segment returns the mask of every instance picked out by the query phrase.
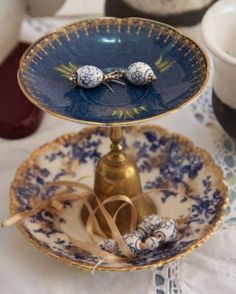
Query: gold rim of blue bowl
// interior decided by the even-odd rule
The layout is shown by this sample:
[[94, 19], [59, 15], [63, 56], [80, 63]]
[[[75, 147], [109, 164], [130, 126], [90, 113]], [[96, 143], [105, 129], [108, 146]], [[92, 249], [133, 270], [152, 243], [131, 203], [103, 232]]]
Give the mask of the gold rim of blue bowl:
[[[204, 90], [209, 80], [210, 72], [210, 62], [208, 56], [205, 51], [198, 43], [175, 28], [169, 25], [159, 22], [152, 20], [141, 18], [132, 17], [126, 18], [104, 17], [99, 18], [89, 19], [82, 20], [59, 28], [57, 31], [47, 34], [40, 38], [27, 49], [24, 53], [21, 58], [17, 75], [18, 82], [21, 89], [25, 96], [36, 106], [42, 110], [51, 114], [59, 118], [78, 123], [94, 125], [101, 126], [108, 126], [112, 127], [117, 126], [126, 126], [144, 122], [149, 121], [153, 119], [162, 117], [166, 115], [174, 113], [180, 109], [192, 103]], [[176, 33], [185, 40], [190, 42], [201, 52], [205, 59], [206, 63], [206, 72], [205, 79], [200, 88], [193, 96], [183, 103], [177, 107], [160, 114], [150, 117], [138, 120], [119, 122], [115, 122], [107, 123], [90, 121], [77, 119], [65, 116], [50, 109], [40, 103], [37, 98], [30, 94], [26, 89], [25, 85], [21, 81], [20, 74], [24, 72], [25, 68], [27, 65], [27, 56], [30, 51], [32, 51], [35, 46], [40, 50], [44, 50], [43, 46], [38, 43], [41, 41], [46, 40], [50, 37], [54, 37], [54, 40], [59, 40], [56, 37], [60, 36], [60, 34], [66, 35], [70, 32], [75, 32], [79, 27], [83, 28], [86, 32], [87, 28], [88, 30], [87, 25], [92, 23], [97, 29], [102, 25], [116, 24], [116, 25], [121, 27], [122, 23], [126, 23], [129, 27], [133, 23], [141, 25], [146, 24], [150, 24], [150, 31], [154, 30], [154, 25], [159, 25]], [[38, 52], [34, 52], [34, 56], [36, 56]], [[49, 46], [48, 42], [45, 43]]]

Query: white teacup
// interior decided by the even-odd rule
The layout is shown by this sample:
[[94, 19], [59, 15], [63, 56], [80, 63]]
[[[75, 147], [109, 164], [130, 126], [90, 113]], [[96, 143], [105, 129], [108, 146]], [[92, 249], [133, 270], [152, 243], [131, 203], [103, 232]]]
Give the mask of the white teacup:
[[203, 37], [208, 47], [215, 57], [215, 71], [213, 89], [213, 108], [216, 116], [220, 123], [227, 133], [236, 139], [236, 0], [221, 0], [212, 6], [206, 13], [202, 22], [202, 29]]

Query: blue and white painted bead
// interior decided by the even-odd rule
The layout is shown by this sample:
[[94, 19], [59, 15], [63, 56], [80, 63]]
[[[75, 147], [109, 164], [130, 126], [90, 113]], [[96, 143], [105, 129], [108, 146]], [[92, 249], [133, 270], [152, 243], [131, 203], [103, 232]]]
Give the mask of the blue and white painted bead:
[[[142, 240], [134, 233], [130, 233], [132, 234], [127, 234], [122, 236], [129, 249], [136, 255], [140, 254], [142, 250], [141, 247]], [[98, 246], [102, 249], [110, 253], [113, 253], [118, 255], [122, 255], [122, 252], [119, 246], [115, 240], [113, 239], [108, 239], [106, 240], [102, 240], [98, 242]]]
[[109, 239], [105, 240], [102, 240], [98, 242], [98, 246], [103, 250], [108, 251], [106, 252], [112, 253], [117, 252], [118, 248], [117, 242], [113, 239]]
[[142, 250], [141, 248], [141, 244], [142, 242], [140, 238], [136, 235], [132, 233], [131, 234], [127, 234], [122, 236], [129, 249], [131, 250], [134, 255], [136, 255], [140, 254]]
[[144, 231], [142, 230], [135, 230], [137, 231], [133, 231], [132, 234], [136, 236], [141, 240], [143, 241], [146, 237], [146, 235]]
[[150, 237], [148, 236], [153, 236], [154, 232], [158, 229], [162, 221], [162, 219], [157, 215], [153, 214], [146, 217], [138, 224], [137, 231], [145, 238]]
[[166, 242], [173, 241], [176, 239], [177, 235], [177, 228], [176, 221], [173, 219], [169, 219], [167, 220], [163, 220], [160, 225], [154, 232], [154, 236], [160, 240], [160, 238], [162, 242]]
[[125, 77], [132, 83], [136, 85], [141, 86], [149, 84], [151, 82], [156, 80], [157, 78], [152, 69], [148, 64], [141, 62], [136, 62], [132, 64], [131, 64], [126, 71]]
[[89, 65], [85, 65], [80, 67], [76, 70], [76, 75], [75, 80], [78, 85], [83, 88], [94, 88], [98, 86], [103, 82], [104, 76], [103, 72], [98, 68], [95, 66]]

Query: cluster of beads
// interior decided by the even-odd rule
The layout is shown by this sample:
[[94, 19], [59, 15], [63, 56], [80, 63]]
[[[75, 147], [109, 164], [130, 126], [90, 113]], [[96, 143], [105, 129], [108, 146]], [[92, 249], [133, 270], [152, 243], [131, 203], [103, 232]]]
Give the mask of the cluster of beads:
[[122, 77], [126, 78], [133, 84], [138, 86], [142, 86], [146, 85], [151, 82], [156, 80], [157, 78], [150, 66], [148, 64], [141, 62], [137, 62], [132, 64], [126, 69], [118, 69], [107, 73], [103, 73], [102, 70], [95, 66], [91, 65], [85, 65], [78, 68], [69, 76], [69, 80], [73, 82], [79, 86], [83, 88], [94, 88], [102, 84], [106, 85], [112, 92], [110, 86], [106, 83], [111, 82], [117, 83], [121, 85], [126, 85], [118, 79]]
[[[153, 214], [143, 219], [138, 225], [137, 230], [129, 234], [123, 235], [123, 239], [127, 245], [134, 255], [138, 255], [144, 250], [154, 250], [158, 248], [161, 244], [169, 242], [175, 240], [177, 235], [176, 221], [173, 219], [163, 219], [158, 216]], [[100, 248], [110, 253], [113, 253], [117, 255], [123, 255], [116, 241], [112, 239], [102, 240], [103, 241], [97, 242]]]

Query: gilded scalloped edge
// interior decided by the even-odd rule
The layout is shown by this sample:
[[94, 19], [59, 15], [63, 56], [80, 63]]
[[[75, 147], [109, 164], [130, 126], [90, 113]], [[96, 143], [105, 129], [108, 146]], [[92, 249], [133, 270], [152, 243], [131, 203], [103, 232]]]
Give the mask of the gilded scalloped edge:
[[[216, 165], [211, 156], [208, 152], [194, 145], [193, 142], [182, 135], [174, 133], [171, 133], [163, 128], [153, 125], [147, 125], [149, 126], [128, 127], [128, 129], [133, 129], [138, 133], [151, 129], [165, 136], [173, 136], [182, 144], [186, 146], [186, 151], [191, 150], [200, 156], [205, 159], [205, 164], [209, 165], [215, 172], [215, 173], [219, 178], [219, 185], [222, 195], [221, 210], [218, 217], [210, 228], [205, 233], [203, 237], [183, 252], [175, 256], [158, 261], [144, 266], [140, 265], [136, 266], [129, 265], [118, 267], [100, 265], [95, 269], [98, 271], [115, 271], [119, 272], [143, 270], [151, 269], [155, 267], [160, 267], [170, 262], [176, 261], [192, 252], [206, 242], [215, 232], [222, 222], [224, 217], [224, 213], [228, 203], [228, 189], [225, 183], [223, 172], [220, 167]], [[22, 176], [26, 170], [30, 166], [35, 163], [35, 161], [39, 155], [47, 149], [51, 149], [52, 147], [72, 139], [73, 138], [77, 138], [79, 139], [88, 134], [91, 133], [100, 128], [96, 127], [84, 128], [80, 133], [71, 133], [60, 136], [51, 142], [43, 145], [37, 149], [31, 154], [30, 158], [21, 164], [16, 173], [15, 178], [10, 187], [10, 212], [13, 216], [17, 211], [18, 203], [16, 198], [15, 189], [22, 181]], [[55, 253], [50, 252], [32, 237], [22, 223], [18, 223], [17, 226], [24, 237], [42, 252], [49, 256], [66, 263], [84, 270], [92, 271], [95, 265], [86, 264], [78, 261], [74, 261], [69, 258], [60, 256]], [[108, 135], [109, 130], [102, 128]]]
[[[210, 72], [210, 62], [208, 56], [203, 48], [196, 42], [173, 27], [163, 23], [148, 19], [131, 17], [129, 18], [103, 17], [99, 18], [83, 20], [62, 27], [55, 32], [46, 35], [40, 38], [25, 51], [21, 58], [17, 75], [18, 82], [21, 89], [25, 96], [35, 105], [39, 108], [57, 117], [78, 123], [89, 124], [104, 126], [126, 126], [134, 124], [138, 122], [144, 122], [152, 119], [161, 117], [175, 112], [183, 107], [188, 105], [194, 101], [204, 90], [209, 80]], [[195, 83], [189, 90], [189, 92], [192, 97], [174, 109], [165, 112], [152, 117], [133, 121], [106, 123], [86, 121], [71, 118], [55, 112], [38, 102], [37, 98], [35, 98], [29, 83], [29, 78], [26, 77], [26, 72], [35, 71], [30, 67], [28, 65], [31, 61], [36, 64], [41, 61], [35, 58], [42, 57], [45, 53], [45, 47], [50, 46], [55, 48], [52, 42], [57, 42], [61, 45], [63, 45], [60, 39], [61, 36], [66, 36], [67, 41], [70, 33], [77, 33], [79, 35], [81, 30], [87, 36], [89, 36], [89, 28], [95, 28], [96, 32], [99, 32], [99, 28], [103, 26], [107, 27], [107, 32], [109, 35], [109, 26], [116, 26], [118, 34], [120, 31], [122, 26], [127, 26], [127, 33], [129, 33], [132, 26], [137, 28], [137, 32], [141, 30], [141, 28], [145, 26], [150, 27], [147, 31], [147, 38], [150, 38], [152, 33], [156, 33], [158, 27], [161, 27], [157, 36], [160, 39], [161, 34], [165, 34], [166, 37], [176, 35], [175, 46], [180, 42], [182, 42], [182, 46], [178, 49], [182, 50], [185, 46], [190, 47], [189, 52], [194, 51], [194, 58], [202, 55], [203, 59], [194, 64], [195, 66], [199, 62], [201, 67], [196, 72], [201, 70], [204, 74], [205, 79], [200, 82], [201, 87], [195, 88]], [[43, 52], [41, 57], [38, 52]], [[22, 77], [19, 76], [21, 71]], [[189, 61], [191, 63], [194, 59]]]

